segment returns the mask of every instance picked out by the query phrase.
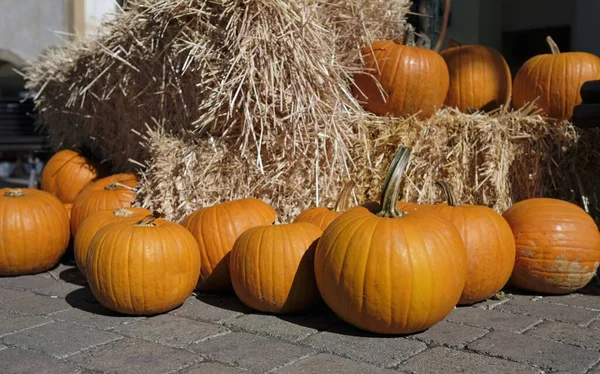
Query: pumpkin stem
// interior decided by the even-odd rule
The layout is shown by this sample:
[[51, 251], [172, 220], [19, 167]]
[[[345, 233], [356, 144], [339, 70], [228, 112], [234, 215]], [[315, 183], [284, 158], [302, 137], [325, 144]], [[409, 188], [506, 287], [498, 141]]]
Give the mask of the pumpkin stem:
[[352, 191], [355, 186], [355, 182], [353, 181], [349, 181], [345, 186], [339, 195], [335, 205], [334, 210], [336, 212], [345, 212], [348, 208], [348, 203], [349, 197]]
[[439, 180], [435, 182], [443, 189], [445, 194], [446, 194], [447, 199], [447, 203], [449, 206], [456, 207], [460, 206], [460, 204], [456, 198], [451, 188], [448, 184], [448, 183], [444, 181]]
[[114, 182], [104, 187], [105, 190], [115, 190], [119, 188], [122, 188], [127, 189], [131, 191], [136, 191], [136, 189], [132, 187], [126, 185], [119, 182]]
[[413, 26], [409, 23], [407, 23], [405, 33], [405, 45], [411, 47], [415, 47], [416, 43], [415, 42], [415, 31]]
[[21, 197], [25, 196], [25, 193], [20, 189], [10, 189], [4, 193], [4, 196], [7, 197]]
[[560, 54], [560, 50], [558, 46], [551, 36], [548, 35], [546, 38], [546, 41], [549, 46], [551, 50], [552, 54]]
[[451, 38], [447, 41], [450, 47], [459, 47], [463, 44]]
[[126, 208], [118, 208], [113, 211], [113, 215], [117, 217], [129, 217], [135, 214], [134, 213], [134, 212]]
[[154, 222], [156, 219], [164, 217], [164, 214], [161, 213], [157, 211], [153, 211], [151, 214], [146, 216], [142, 219], [134, 224], [136, 226], [149, 226], [153, 227], [156, 226]]
[[400, 146], [390, 166], [383, 185], [381, 205], [381, 210], [376, 216], [382, 217], [395, 218], [404, 216], [407, 213], [403, 211], [398, 211], [396, 204], [400, 197], [400, 184], [403, 173], [410, 160], [411, 150], [405, 146]]

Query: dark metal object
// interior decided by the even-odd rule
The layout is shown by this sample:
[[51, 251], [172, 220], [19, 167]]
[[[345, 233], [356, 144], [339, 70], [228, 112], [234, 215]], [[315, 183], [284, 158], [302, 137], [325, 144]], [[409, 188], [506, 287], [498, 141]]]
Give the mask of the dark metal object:
[[581, 87], [580, 92], [582, 99], [582, 104], [575, 106], [573, 113], [572, 121], [575, 126], [584, 129], [600, 128], [600, 80], [586, 81]]

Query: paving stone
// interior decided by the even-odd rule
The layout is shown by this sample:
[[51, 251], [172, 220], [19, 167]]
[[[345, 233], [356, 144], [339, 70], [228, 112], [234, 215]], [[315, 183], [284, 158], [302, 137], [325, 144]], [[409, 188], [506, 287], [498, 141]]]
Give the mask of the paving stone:
[[40, 316], [25, 316], [23, 317], [14, 318], [12, 319], [0, 320], [0, 337], [2, 337], [24, 330], [52, 322], [52, 320], [46, 317]]
[[193, 296], [187, 299], [183, 305], [169, 313], [175, 315], [190, 318], [195, 320], [213, 322], [222, 322], [228, 319], [237, 317], [245, 313], [251, 313], [252, 311], [244, 305], [233, 295], [221, 296], [211, 295], [197, 297]]
[[40, 274], [34, 275], [26, 275], [10, 277], [0, 277], [0, 287], [9, 289], [29, 291], [34, 291], [45, 288], [49, 287], [48, 278]]
[[543, 302], [569, 306], [574, 307], [584, 308], [593, 310], [600, 311], [600, 297], [595, 295], [569, 294], [571, 295], [551, 296], [546, 296], [539, 300]]
[[21, 374], [25, 373], [46, 374], [79, 374], [83, 370], [73, 365], [62, 362], [42, 354], [27, 350], [16, 348], [7, 348], [0, 351], [0, 362], [2, 367], [1, 372], [4, 374]]
[[113, 330], [118, 333], [143, 339], [174, 347], [179, 347], [183, 348], [192, 343], [206, 339], [210, 337], [221, 335], [226, 333], [230, 330], [218, 325], [200, 322], [185, 318], [171, 315], [160, 315], [138, 322], [132, 323], [118, 327]]
[[253, 371], [262, 373], [275, 368], [307, 356], [315, 352], [311, 349], [291, 344], [261, 336], [239, 332], [228, 334], [196, 344], [191, 345], [189, 348], [212, 361], [217, 361], [227, 363], [233, 366], [247, 369]]
[[398, 370], [418, 374], [472, 373], [485, 374], [505, 373], [518, 374], [527, 374], [540, 373], [540, 371], [527, 365], [513, 362], [497, 358], [460, 351], [444, 347], [436, 347], [431, 349], [410, 358], [408, 361], [396, 368]]
[[31, 293], [30, 293], [23, 291], [14, 290], [8, 289], [1, 289], [0, 287], [0, 302], [3, 302], [7, 300], [21, 298], [31, 296]]
[[585, 328], [575, 325], [557, 322], [546, 321], [525, 334], [572, 345], [588, 349], [600, 350], [600, 340], [598, 340], [598, 331], [593, 329]]
[[383, 367], [391, 367], [426, 349], [425, 343], [404, 337], [377, 335], [367, 333], [351, 327], [347, 325], [341, 325], [333, 328], [331, 331], [325, 331], [311, 336], [299, 342], [319, 350], [348, 358], [373, 364]]
[[521, 332], [530, 328], [542, 321], [540, 318], [513, 314], [514, 313], [504, 312], [496, 310], [489, 310], [473, 307], [461, 307], [456, 309], [445, 319], [448, 321], [478, 327], [489, 329], [516, 332]]
[[580, 308], [576, 308], [567, 306], [524, 299], [514, 299], [497, 307], [496, 310], [506, 311], [508, 312], [542, 318], [555, 321], [570, 323], [576, 323], [584, 325], [589, 323], [600, 315], [600, 312]]
[[71, 308], [71, 307], [64, 299], [58, 298], [53, 298], [49, 296], [36, 295], [32, 295], [27, 297], [8, 300], [0, 303], [0, 309], [11, 312], [26, 315], [46, 315]]
[[274, 371], [273, 373], [284, 374], [309, 374], [332, 373], [357, 374], [373, 374], [398, 373], [391, 370], [383, 369], [373, 365], [363, 363], [340, 357], [327, 354], [318, 354], [303, 359], [284, 367]]
[[0, 310], [0, 320], [4, 320], [13, 319], [24, 317], [21, 315], [16, 313], [12, 313], [7, 311]]
[[457, 348], [462, 348], [467, 344], [483, 336], [489, 332], [488, 330], [482, 328], [462, 325], [445, 321], [441, 321], [422, 333], [411, 335], [411, 338], [420, 340], [430, 344], [442, 345]]
[[531, 336], [501, 331], [496, 331], [490, 333], [484, 337], [468, 345], [468, 349], [481, 353], [523, 363], [532, 364], [546, 371], [548, 370], [575, 373], [586, 373], [594, 364], [600, 360], [600, 353], [552, 341], [542, 339]]
[[123, 337], [114, 333], [96, 330], [74, 324], [62, 322], [53, 322], [29, 329], [4, 337], [3, 342], [10, 346], [15, 346], [42, 352], [59, 358], [63, 358], [89, 348], [114, 341]]
[[230, 367], [220, 363], [210, 362], [196, 364], [177, 373], [180, 374], [247, 374], [250, 372], [241, 368]]
[[52, 319], [60, 321], [70, 322], [85, 326], [103, 330], [110, 330], [117, 326], [145, 319], [145, 317], [126, 316], [109, 310], [99, 304], [91, 304], [84, 306], [78, 305], [78, 306], [52, 314]]
[[66, 359], [92, 370], [114, 374], [159, 374], [170, 373], [186, 367], [200, 360], [199, 356], [187, 351], [172, 348], [164, 346], [151, 342], [136, 339], [124, 338], [114, 343], [96, 347], [77, 354]]

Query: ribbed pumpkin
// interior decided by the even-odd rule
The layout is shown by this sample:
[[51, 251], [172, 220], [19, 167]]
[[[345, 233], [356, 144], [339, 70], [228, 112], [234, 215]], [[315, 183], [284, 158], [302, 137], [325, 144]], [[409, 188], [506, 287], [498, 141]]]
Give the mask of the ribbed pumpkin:
[[191, 295], [198, 280], [200, 265], [200, 258], [197, 243], [191, 234], [179, 224], [167, 221], [154, 215], [150, 215], [137, 222], [129, 220], [109, 223], [98, 232], [91, 243], [87, 259], [87, 273], [89, 287], [99, 302], [107, 308], [120, 313], [132, 315], [153, 315], [169, 311], [179, 306]]
[[41, 189], [54, 195], [64, 203], [72, 203], [79, 192], [87, 185], [98, 177], [99, 172], [97, 166], [89, 160], [77, 152], [68, 149], [59, 151], [50, 158], [44, 167], [41, 176]]
[[544, 54], [535, 56], [525, 62], [515, 75], [513, 87], [513, 105], [517, 108], [523, 107], [526, 103], [534, 100], [539, 97], [538, 105], [548, 117], [560, 120], [569, 120], [572, 116], [574, 107], [582, 102], [580, 91], [581, 87], [585, 81], [600, 79], [600, 57], [586, 52], [568, 52], [562, 53], [549, 35], [547, 41], [553, 54]]
[[72, 208], [73, 204], [71, 203], [64, 203], [63, 205], [67, 213], [67, 215], [69, 219], [70, 220]]
[[323, 230], [336, 218], [348, 209], [348, 202], [351, 193], [356, 183], [350, 180], [345, 186], [339, 195], [333, 210], [323, 207], [313, 207], [303, 212], [295, 218], [294, 222], [306, 222], [314, 224]]
[[[353, 95], [362, 103], [364, 109], [378, 115], [392, 115], [400, 117], [407, 117], [418, 113], [418, 118], [427, 118], [434, 114], [436, 110], [442, 107], [449, 89], [449, 74], [447, 66], [440, 54], [429, 49], [415, 47], [413, 27], [409, 25], [407, 29], [406, 44], [404, 45], [392, 40], [377, 41], [362, 50], [365, 71], [354, 75]], [[381, 91], [386, 92], [383, 96]]]
[[85, 277], [86, 274], [86, 262], [90, 244], [96, 233], [103, 227], [110, 223], [127, 220], [138, 220], [152, 213], [152, 212], [144, 208], [129, 207], [125, 208], [120, 208], [112, 210], [103, 210], [93, 213], [82, 222], [74, 239], [73, 247], [75, 260], [78, 268]]
[[452, 223], [429, 209], [417, 209], [413, 211], [398, 211], [396, 204], [402, 172], [407, 165], [410, 155], [410, 149], [401, 146], [392, 164], [383, 191], [382, 210], [376, 214], [363, 207], [353, 208], [332, 222], [324, 232], [318, 243], [315, 256], [315, 274], [318, 287], [325, 302], [340, 318], [361, 329], [382, 334], [407, 334], [427, 329], [443, 319], [451, 312], [459, 300], [466, 281], [467, 267], [466, 251], [459, 233]]
[[438, 182], [445, 191], [447, 198], [447, 203], [430, 206], [447, 219], [453, 223], [461, 235], [467, 251], [467, 279], [459, 304], [467, 305], [482, 301], [492, 296], [501, 290], [509, 280], [515, 263], [515, 244], [511, 229], [507, 222], [499, 213], [488, 207], [479, 205], [461, 204], [457, 201], [447, 182]]
[[533, 198], [518, 202], [502, 214], [512, 229], [516, 244], [516, 261], [510, 280], [511, 284], [524, 290], [550, 294], [566, 294], [584, 287], [593, 278], [600, 263], [600, 234], [594, 220], [579, 206], [562, 200], [547, 198]]
[[315, 282], [314, 269], [314, 249], [318, 239], [322, 235], [322, 230], [314, 224], [303, 222], [295, 223], [254, 227], [242, 233], [236, 241], [230, 254], [230, 271], [233, 288], [239, 299], [248, 306], [258, 311], [279, 314], [298, 312], [309, 308], [317, 304], [321, 299]]
[[448, 66], [450, 77], [449, 89], [444, 104], [448, 106], [457, 108], [461, 111], [466, 113], [472, 110], [492, 110], [509, 103], [512, 89], [512, 76], [508, 65], [503, 56], [495, 49], [481, 45], [463, 45], [451, 39], [448, 43], [450, 47], [440, 53]]
[[73, 204], [71, 215], [71, 232], [74, 237], [77, 234], [78, 228], [85, 218], [98, 211], [103, 210], [110, 210], [130, 206], [136, 195], [135, 188], [138, 184], [138, 179], [134, 174], [126, 173], [119, 173], [98, 180], [89, 185], [78, 195]]
[[229, 254], [236, 239], [245, 231], [253, 227], [271, 224], [275, 221], [277, 213], [269, 204], [254, 198], [247, 198], [227, 202], [199, 209], [189, 215], [183, 220], [182, 225], [188, 229], [196, 239], [199, 245], [202, 265], [198, 286], [199, 290], [206, 291], [221, 291], [232, 289], [229, 268]]
[[65, 252], [69, 242], [69, 221], [65, 210], [60, 200], [48, 192], [32, 189], [18, 189], [2, 188], [0, 192], [0, 275], [19, 275], [40, 273], [46, 271], [54, 266]]

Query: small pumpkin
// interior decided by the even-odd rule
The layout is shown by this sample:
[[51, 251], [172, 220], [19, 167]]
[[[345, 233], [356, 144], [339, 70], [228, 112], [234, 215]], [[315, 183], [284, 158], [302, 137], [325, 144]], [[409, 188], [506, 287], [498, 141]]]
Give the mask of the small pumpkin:
[[454, 107], [466, 113], [472, 110], [492, 110], [509, 103], [512, 90], [512, 76], [508, 65], [503, 56], [495, 49], [481, 45], [463, 45], [451, 39], [448, 42], [450, 47], [440, 53], [447, 64], [450, 76], [450, 86], [444, 104], [450, 107]]
[[41, 176], [41, 189], [54, 195], [64, 203], [72, 203], [79, 192], [87, 185], [98, 177], [99, 171], [97, 165], [74, 150], [66, 149], [54, 154], [47, 162], [43, 169]]
[[46, 271], [54, 266], [65, 252], [69, 243], [69, 221], [65, 210], [60, 200], [50, 193], [41, 190], [31, 189], [18, 189], [2, 188], [0, 192], [0, 241], [0, 275], [20, 275], [40, 273]]
[[269, 204], [254, 198], [247, 198], [222, 203], [199, 209], [189, 215], [183, 220], [182, 225], [188, 229], [196, 239], [199, 245], [202, 267], [197, 289], [204, 291], [217, 291], [230, 290], [232, 286], [229, 271], [229, 254], [236, 239], [245, 231], [253, 227], [271, 224], [276, 220], [277, 213]]
[[294, 221], [295, 223], [300, 222], [306, 222], [314, 224], [323, 230], [336, 218], [348, 209], [348, 201], [351, 193], [356, 183], [350, 180], [345, 186], [339, 195], [333, 210], [331, 210], [325, 207], [314, 207], [306, 210], [296, 217]]
[[434, 114], [436, 110], [442, 107], [449, 88], [449, 73], [447, 65], [441, 55], [433, 50], [416, 47], [414, 40], [414, 31], [411, 25], [407, 25], [405, 46], [393, 40], [377, 41], [362, 50], [362, 54], [364, 58], [364, 71], [354, 75], [353, 95], [361, 102], [364, 109], [378, 115], [393, 115], [399, 117], [404, 117], [415, 115], [423, 119], [427, 118]]
[[89, 249], [87, 260], [87, 273], [89, 287], [99, 302], [110, 310], [129, 315], [154, 315], [170, 311], [181, 305], [192, 293], [198, 280], [200, 265], [200, 257], [197, 243], [191, 234], [179, 224], [162, 219], [155, 213], [138, 221], [124, 220], [110, 223], [103, 227], [94, 237]]
[[239, 236], [235, 242], [230, 254], [230, 271], [233, 288], [239, 299], [246, 305], [258, 311], [279, 314], [298, 312], [309, 308], [317, 304], [321, 300], [314, 276], [314, 249], [318, 239], [322, 235], [322, 230], [314, 224], [303, 222], [297, 223], [272, 225], [255, 227], [247, 230]]
[[537, 106], [541, 108], [547, 117], [559, 120], [569, 120], [572, 116], [574, 107], [582, 102], [580, 91], [581, 87], [585, 81], [600, 79], [600, 57], [586, 52], [567, 52], [561, 53], [558, 47], [549, 35], [546, 40], [550, 47], [552, 53], [534, 56], [525, 62], [515, 75], [513, 87], [513, 106], [520, 108], [538, 98]]
[[510, 280], [511, 284], [522, 289], [547, 294], [567, 294], [586, 286], [594, 276], [600, 263], [600, 234], [596, 224], [589, 214], [577, 205], [557, 199], [547, 198], [533, 198], [517, 202], [502, 214], [512, 230], [516, 245], [516, 260]]
[[375, 214], [363, 207], [357, 207], [349, 210], [330, 224], [319, 239], [315, 254], [315, 274], [318, 287], [324, 301], [340, 318], [361, 329], [382, 334], [407, 334], [425, 330], [443, 319], [452, 311], [459, 300], [466, 281], [467, 266], [466, 251], [459, 233], [453, 224], [428, 208], [409, 211], [397, 211], [397, 202], [401, 176], [410, 158], [410, 148], [400, 147], [391, 165], [382, 193], [381, 210]]
[[88, 217], [92, 214], [98, 211], [115, 209], [130, 206], [134, 200], [136, 195], [135, 189], [138, 184], [138, 179], [134, 174], [126, 173], [115, 174], [98, 180], [89, 185], [78, 195], [73, 204], [71, 215], [71, 232], [74, 237], [77, 233], [79, 225]]
[[126, 208], [120, 208], [112, 210], [103, 210], [95, 212], [85, 219], [80, 226], [77, 233], [74, 238], [73, 247], [76, 264], [79, 269], [84, 276], [86, 275], [86, 260], [90, 245], [96, 233], [103, 227], [110, 223], [125, 220], [138, 220], [152, 213], [149, 209], [130, 207]]

